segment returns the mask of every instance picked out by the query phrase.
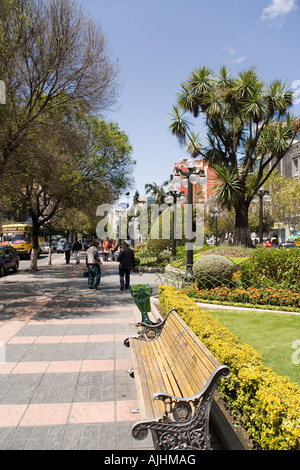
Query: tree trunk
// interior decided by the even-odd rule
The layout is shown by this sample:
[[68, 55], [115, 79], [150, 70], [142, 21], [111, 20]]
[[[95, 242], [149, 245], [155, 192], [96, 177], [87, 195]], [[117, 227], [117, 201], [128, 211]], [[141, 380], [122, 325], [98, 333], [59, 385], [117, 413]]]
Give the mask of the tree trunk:
[[48, 265], [52, 265], [52, 233], [50, 229], [49, 247], [48, 263]]
[[31, 271], [37, 271], [37, 264], [39, 249], [39, 231], [40, 227], [39, 223], [32, 218], [32, 229], [33, 227], [32, 240], [33, 244], [32, 246], [31, 261], [31, 265], [30, 267]]
[[238, 207], [235, 208], [236, 215], [235, 226], [234, 238], [233, 243], [235, 246], [239, 246], [252, 247], [254, 243], [252, 242], [249, 228], [248, 217], [249, 203], [248, 205], [245, 201], [241, 201]]

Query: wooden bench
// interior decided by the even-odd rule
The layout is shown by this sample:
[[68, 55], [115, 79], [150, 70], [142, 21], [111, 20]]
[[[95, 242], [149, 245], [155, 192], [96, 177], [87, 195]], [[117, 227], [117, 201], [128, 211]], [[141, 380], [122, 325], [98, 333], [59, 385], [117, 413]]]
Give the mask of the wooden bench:
[[185, 449], [211, 449], [209, 430], [209, 414], [215, 390], [221, 377], [227, 377], [230, 372], [228, 367], [220, 364], [180, 317], [175, 309], [172, 309], [161, 324], [150, 326], [142, 323], [138, 324], [143, 326], [143, 332], [139, 337], [125, 339], [124, 344], [131, 348], [133, 366], [132, 373], [135, 379], [140, 421], [135, 424], [132, 430], [132, 436], [139, 441], [146, 438], [150, 429], [152, 434], [155, 450]]

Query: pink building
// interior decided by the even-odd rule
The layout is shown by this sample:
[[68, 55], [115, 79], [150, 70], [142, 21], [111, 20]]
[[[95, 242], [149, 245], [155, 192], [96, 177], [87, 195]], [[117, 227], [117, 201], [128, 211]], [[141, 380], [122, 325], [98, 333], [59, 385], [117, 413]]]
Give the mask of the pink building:
[[[195, 165], [196, 171], [203, 170], [205, 174], [206, 178], [205, 184], [201, 185], [201, 187], [197, 184], [193, 184], [193, 198], [195, 202], [201, 199], [205, 201], [211, 197], [214, 192], [212, 188], [215, 183], [216, 173], [210, 168], [208, 163], [204, 162], [204, 160], [195, 160]], [[188, 158], [180, 160], [182, 162], [175, 162], [173, 172], [175, 176], [177, 168], [181, 168], [184, 172], [188, 172], [186, 164]], [[188, 192], [187, 180], [184, 176], [179, 173], [182, 181], [180, 190], [183, 191], [186, 197]]]

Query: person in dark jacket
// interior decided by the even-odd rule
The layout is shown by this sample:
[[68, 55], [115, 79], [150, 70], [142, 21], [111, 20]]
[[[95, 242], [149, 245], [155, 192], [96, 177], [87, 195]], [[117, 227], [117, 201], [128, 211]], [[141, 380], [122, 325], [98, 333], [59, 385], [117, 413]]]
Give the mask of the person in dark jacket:
[[[119, 266], [120, 286], [120, 290], [123, 290], [124, 288], [129, 289], [130, 281], [130, 272], [135, 266], [135, 259], [133, 250], [129, 247], [127, 242], [123, 241], [120, 248], [119, 253], [117, 260], [120, 262]], [[125, 282], [124, 280], [125, 277]]]
[[70, 260], [70, 257], [72, 248], [72, 244], [70, 240], [71, 239], [66, 239], [66, 241], [63, 246], [63, 248], [65, 255], [66, 264], [69, 264]]
[[75, 243], [74, 241], [72, 248], [72, 251], [74, 254], [76, 262], [76, 264], [79, 264], [80, 262], [80, 252], [82, 249], [82, 245], [78, 240], [76, 237]]

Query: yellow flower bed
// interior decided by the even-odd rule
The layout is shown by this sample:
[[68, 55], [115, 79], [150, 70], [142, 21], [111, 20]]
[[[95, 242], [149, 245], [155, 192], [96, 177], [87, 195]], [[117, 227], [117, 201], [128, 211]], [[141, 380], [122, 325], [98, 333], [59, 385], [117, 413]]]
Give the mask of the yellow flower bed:
[[261, 354], [247, 344], [243, 343], [216, 319], [196, 305], [194, 301], [171, 286], [159, 286], [159, 300], [164, 315], [172, 308], [176, 308], [179, 314], [200, 339], [208, 348], [221, 364], [227, 365], [230, 369], [231, 373], [230, 377], [222, 380], [219, 388], [232, 413], [238, 413], [246, 430], [262, 450], [300, 450], [300, 387], [296, 384], [292, 383], [288, 378], [277, 375], [273, 370], [263, 365]]

